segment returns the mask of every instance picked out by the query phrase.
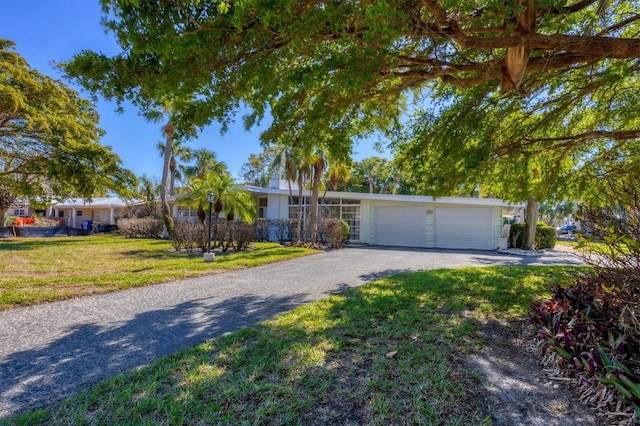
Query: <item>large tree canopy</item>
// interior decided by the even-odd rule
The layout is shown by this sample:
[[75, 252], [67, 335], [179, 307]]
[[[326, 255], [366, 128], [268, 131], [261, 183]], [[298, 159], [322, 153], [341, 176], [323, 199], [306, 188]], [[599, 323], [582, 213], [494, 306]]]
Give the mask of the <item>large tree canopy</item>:
[[241, 102], [249, 105], [254, 113], [246, 118], [249, 125], [269, 111], [274, 121], [262, 140], [283, 142], [295, 148], [315, 141], [317, 134], [339, 136], [319, 138], [329, 153], [349, 154], [353, 138], [398, 126], [412, 94], [422, 112], [413, 117], [394, 144], [402, 162], [398, 168], [412, 173], [411, 179], [433, 194], [478, 190], [515, 201], [527, 199], [531, 234], [535, 220], [535, 201], [551, 197], [562, 186], [586, 192], [593, 177], [625, 161], [636, 149], [640, 135], [638, 76], [640, 65], [640, 15], [634, 1], [579, 0], [574, 2], [546, 0], [455, 1], [433, 0], [397, 2], [321, 1], [282, 0], [265, 3], [257, 0], [205, 2], [173, 0], [103, 0], [107, 25], [118, 37], [124, 52], [112, 58], [93, 52], [82, 52], [65, 69], [86, 86], [116, 100], [128, 99], [145, 107], [164, 96], [190, 100], [178, 106], [182, 114], [177, 127], [199, 126], [215, 118], [226, 124]]
[[[242, 101], [252, 106], [258, 118], [269, 109], [274, 118], [273, 131], [289, 129], [292, 123], [327, 127], [348, 125], [355, 133], [374, 126], [387, 127], [404, 104], [403, 94], [424, 89], [432, 81], [464, 88], [482, 87], [484, 94], [498, 89], [537, 97], [563, 93], [565, 84], [580, 79], [579, 95], [583, 100], [605, 86], [612, 90], [610, 97], [634, 96], [616, 85], [638, 72], [640, 15], [634, 1], [488, 1], [461, 0], [454, 2], [431, 0], [399, 2], [319, 1], [280, 0], [266, 3], [258, 0], [205, 2], [182, 0], [103, 0], [107, 27], [115, 32], [124, 50], [112, 59], [96, 52], [82, 52], [65, 68], [70, 75], [78, 77], [85, 85], [108, 96], [144, 104], [160, 96], [198, 97], [179, 107], [185, 120], [200, 125], [214, 119], [226, 121]], [[606, 132], [616, 138], [637, 138], [638, 129], [598, 129], [595, 124], [578, 137], [591, 137]]]
[[[108, 191], [121, 192], [133, 187], [135, 176], [120, 166], [122, 160], [108, 147], [99, 144], [103, 132], [98, 126], [98, 116], [92, 103], [79, 97], [77, 93], [58, 81], [52, 79], [30, 68], [24, 59], [14, 51], [14, 43], [0, 39], [0, 193], [11, 195], [2, 199], [10, 203], [15, 197], [43, 201], [55, 197], [79, 196], [89, 198]], [[6, 203], [0, 203], [0, 210], [6, 209]]]

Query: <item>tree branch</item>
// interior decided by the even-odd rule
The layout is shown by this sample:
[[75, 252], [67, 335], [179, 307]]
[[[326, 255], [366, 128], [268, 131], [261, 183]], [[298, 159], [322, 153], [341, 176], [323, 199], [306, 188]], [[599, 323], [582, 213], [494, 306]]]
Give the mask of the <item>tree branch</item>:
[[465, 48], [478, 49], [500, 49], [521, 46], [534, 51], [557, 51], [583, 55], [590, 58], [616, 58], [623, 59], [640, 57], [640, 39], [630, 39], [567, 35], [558, 34], [550, 35], [532, 34], [518, 36], [489, 38], [471, 37], [457, 37], [456, 41]]
[[608, 131], [600, 130], [596, 130], [574, 135], [567, 135], [559, 137], [547, 138], [524, 138], [522, 139], [528, 142], [558, 142], [579, 141], [583, 141], [603, 138], [620, 141], [632, 140], [640, 138], [640, 129], [635, 129], [631, 130]]

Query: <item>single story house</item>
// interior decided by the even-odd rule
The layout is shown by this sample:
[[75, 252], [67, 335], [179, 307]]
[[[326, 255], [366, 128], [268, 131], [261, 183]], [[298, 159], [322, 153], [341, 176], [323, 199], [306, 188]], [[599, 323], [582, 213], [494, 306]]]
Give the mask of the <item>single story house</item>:
[[74, 228], [83, 229], [89, 224], [94, 225], [98, 224], [105, 225], [115, 225], [119, 211], [127, 207], [128, 203], [117, 197], [97, 197], [89, 201], [83, 198], [70, 199], [63, 202], [51, 205], [47, 216], [52, 219], [57, 219], [64, 225]]
[[[503, 218], [517, 216], [525, 206], [521, 204], [511, 204], [499, 199], [417, 196], [327, 191], [321, 195], [320, 214], [324, 217], [338, 218], [347, 222], [350, 227], [350, 241], [365, 244], [376, 245], [433, 248], [493, 250], [500, 248], [506, 248], [508, 235], [504, 235]], [[284, 219], [297, 217], [298, 207], [297, 189], [293, 191], [293, 199], [290, 205], [290, 193], [287, 183], [273, 178], [268, 188], [247, 186], [247, 190], [257, 199], [258, 217], [268, 219]], [[306, 215], [310, 202], [310, 191], [303, 190], [303, 214]]]
[[[522, 215], [525, 204], [512, 204], [499, 199], [417, 196], [328, 191], [320, 195], [320, 216], [326, 218], [338, 218], [350, 224], [350, 242], [375, 245], [432, 248], [493, 250], [507, 247], [508, 228], [503, 226], [504, 219]], [[115, 225], [120, 211], [129, 205], [119, 197], [109, 198], [73, 199], [50, 206], [47, 217], [57, 218], [67, 226], [82, 229], [89, 222], [94, 226], [98, 224]], [[279, 179], [272, 179], [268, 188], [248, 185], [244, 187], [255, 197], [258, 210], [258, 218], [269, 219], [288, 219], [298, 217], [298, 192], [295, 187], [291, 198], [287, 182]], [[197, 221], [195, 209], [175, 203], [172, 196], [169, 200], [174, 218]], [[307, 216], [310, 206], [310, 190], [303, 190], [303, 217]]]
[[30, 216], [34, 214], [34, 209], [27, 203], [15, 202], [8, 207], [6, 214], [9, 215], [21, 217], [25, 217]]

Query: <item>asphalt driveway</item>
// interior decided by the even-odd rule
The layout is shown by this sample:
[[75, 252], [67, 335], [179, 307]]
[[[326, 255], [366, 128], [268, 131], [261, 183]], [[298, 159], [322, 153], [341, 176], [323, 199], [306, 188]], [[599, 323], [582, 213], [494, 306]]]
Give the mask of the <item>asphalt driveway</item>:
[[42, 407], [83, 390], [100, 381], [145, 365], [158, 358], [305, 304], [390, 274], [428, 269], [499, 265], [550, 265], [581, 264], [580, 260], [565, 251], [550, 251], [539, 257], [527, 257], [498, 254], [494, 252], [366, 247], [352, 247], [259, 267], [96, 296], [81, 298], [0, 312], [0, 419], [31, 409]]

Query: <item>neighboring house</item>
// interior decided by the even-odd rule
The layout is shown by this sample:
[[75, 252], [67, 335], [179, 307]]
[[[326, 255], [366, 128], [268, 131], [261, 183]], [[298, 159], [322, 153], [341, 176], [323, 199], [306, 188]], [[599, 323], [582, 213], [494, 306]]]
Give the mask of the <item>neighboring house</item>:
[[34, 211], [32, 207], [25, 203], [14, 203], [8, 207], [6, 214], [14, 216], [25, 217], [33, 215]]
[[[321, 195], [320, 216], [343, 219], [350, 225], [350, 241], [364, 244], [432, 248], [493, 250], [499, 248], [506, 248], [507, 238], [503, 234], [503, 217], [513, 217], [523, 209], [525, 205], [511, 204], [498, 199], [441, 197], [341, 192], [329, 191]], [[246, 186], [257, 200], [259, 218], [269, 219], [284, 219], [297, 217], [298, 202], [297, 191], [293, 190], [293, 201], [289, 205], [290, 193], [286, 183], [273, 178], [269, 188]], [[303, 214], [306, 215], [309, 207], [310, 192], [306, 189], [303, 193]]]
[[69, 227], [83, 229], [86, 227], [88, 222], [92, 225], [100, 224], [109, 225], [115, 225], [118, 213], [125, 208], [128, 204], [120, 198], [114, 197], [102, 197], [100, 198], [93, 198], [91, 201], [81, 198], [67, 200], [60, 203], [54, 204], [50, 207], [48, 217], [52, 219], [59, 218], [60, 222]]

